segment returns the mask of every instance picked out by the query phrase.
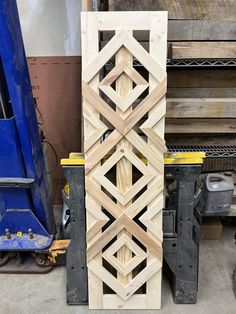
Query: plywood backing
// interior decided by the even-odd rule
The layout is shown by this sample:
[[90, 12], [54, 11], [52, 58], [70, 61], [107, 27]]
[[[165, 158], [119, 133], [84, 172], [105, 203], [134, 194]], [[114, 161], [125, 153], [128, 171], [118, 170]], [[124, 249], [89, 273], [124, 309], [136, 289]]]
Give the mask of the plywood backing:
[[[164, 127], [166, 80], [167, 18], [166, 12], [121, 12], [116, 12], [116, 19], [108, 12], [82, 12], [82, 52], [83, 68], [82, 73], [83, 85], [82, 89], [83, 101], [85, 154], [87, 230], [87, 259], [89, 275], [89, 308], [94, 309], [158, 309], [161, 305], [162, 232], [163, 184], [164, 167], [163, 162], [163, 153], [165, 149], [164, 134]], [[133, 30], [144, 30], [150, 33], [149, 54], [133, 36]], [[98, 33], [105, 30], [114, 31], [114, 35], [99, 52]], [[139, 59], [149, 74], [148, 80], [133, 68], [133, 58]], [[112, 60], [114, 67], [107, 73], [106, 63]], [[136, 131], [137, 125], [144, 116], [148, 117], [139, 127], [140, 133]], [[138, 157], [141, 153], [148, 161], [147, 165]], [[138, 171], [139, 175], [137, 180], [133, 174]], [[113, 172], [113, 178], [109, 177], [109, 172]], [[137, 102], [142, 93], [142, 99]], [[153, 55], [157, 56], [154, 60]]]
[[[43, 131], [47, 141], [52, 145], [56, 152], [58, 160], [66, 156], [73, 151], [81, 151], [81, 89], [77, 87], [81, 84], [81, 57], [77, 56], [62, 56], [60, 57], [31, 57], [27, 58], [33, 94], [36, 100], [38, 110], [36, 110], [40, 127]], [[56, 167], [56, 158], [55, 153], [50, 146], [46, 144], [46, 152], [48, 163], [48, 172], [54, 171], [50, 174], [52, 178], [52, 195], [54, 204], [62, 204], [61, 192], [65, 183], [65, 179], [59, 162]]]

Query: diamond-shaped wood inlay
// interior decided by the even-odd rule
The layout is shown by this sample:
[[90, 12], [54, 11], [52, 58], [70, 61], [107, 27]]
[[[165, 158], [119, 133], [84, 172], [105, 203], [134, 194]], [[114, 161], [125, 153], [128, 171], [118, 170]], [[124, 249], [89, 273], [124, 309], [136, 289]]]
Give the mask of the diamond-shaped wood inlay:
[[[128, 237], [124, 234], [103, 253], [103, 257], [116, 269], [124, 276], [126, 276], [136, 268], [147, 256], [145, 252], [130, 238]], [[135, 254], [128, 262], [128, 263], [124, 264], [120, 261], [118, 259], [115, 255], [123, 246], [126, 246], [131, 252]]]
[[[149, 85], [147, 81], [132, 67], [125, 63], [119, 63], [113, 68], [101, 82], [99, 85], [99, 88], [118, 106], [122, 111], [126, 111], [134, 102], [145, 90]], [[115, 82], [120, 75], [122, 75], [122, 73], [125, 73], [136, 85], [128, 94], [125, 98], [124, 98], [117, 93], [111, 86], [111, 84]]]
[[[93, 172], [93, 176], [99, 184], [100, 184], [104, 187], [118, 200], [120, 204], [125, 205], [143, 188], [158, 174], [155, 171], [151, 172], [149, 168], [130, 150], [126, 148], [121, 148], [113, 154], [109, 158], [103, 165]], [[133, 165], [143, 174], [141, 178], [125, 193], [119, 190], [105, 175], [111, 168], [119, 162], [123, 158], [125, 158]]]

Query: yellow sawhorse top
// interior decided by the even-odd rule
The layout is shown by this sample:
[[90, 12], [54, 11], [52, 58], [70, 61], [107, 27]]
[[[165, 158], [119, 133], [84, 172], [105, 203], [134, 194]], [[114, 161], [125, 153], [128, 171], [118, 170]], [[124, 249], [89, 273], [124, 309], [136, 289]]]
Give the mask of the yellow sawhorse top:
[[85, 165], [84, 153], [83, 155], [83, 153], [79, 153], [73, 152], [69, 154], [69, 158], [67, 158], [61, 159], [61, 163], [60, 161], [61, 166], [71, 166], [75, 165], [73, 166], [80, 165]]
[[[179, 153], [165, 153], [164, 156], [164, 164], [167, 165], [186, 165], [203, 164], [203, 159], [206, 158], [206, 154], [202, 152], [181, 152]], [[69, 153], [69, 158], [65, 158], [61, 159], [61, 166], [80, 166], [85, 165], [85, 163], [84, 154], [80, 153]], [[142, 156], [139, 157], [146, 163], [146, 158]]]
[[[202, 152], [178, 152], [176, 153], [165, 153], [164, 156], [164, 164], [167, 165], [194, 165], [192, 164], [198, 165], [203, 164], [203, 161], [206, 156], [206, 154]], [[67, 158], [61, 159], [61, 165], [64, 166], [80, 166], [85, 165], [85, 161], [84, 154], [80, 153], [76, 153], [74, 152], [69, 154], [69, 158]], [[69, 186], [67, 183], [64, 188], [65, 193], [69, 196]], [[146, 158], [142, 156], [139, 157], [143, 160], [144, 164], [145, 163], [147, 162]]]
[[[207, 155], [203, 152], [178, 152], [174, 153], [165, 153], [164, 156], [164, 164], [166, 165], [187, 164], [203, 164], [203, 161], [206, 156]], [[85, 165], [85, 160], [84, 155], [85, 154], [73, 152], [69, 154], [69, 158], [67, 158], [61, 159], [61, 165], [64, 166], [81, 165]], [[142, 156], [139, 157], [146, 163], [146, 158]]]
[[167, 165], [174, 165], [178, 164], [185, 165], [199, 164], [203, 164], [203, 161], [206, 156], [207, 155], [203, 152], [178, 152], [174, 153], [165, 153], [164, 156], [164, 164]]

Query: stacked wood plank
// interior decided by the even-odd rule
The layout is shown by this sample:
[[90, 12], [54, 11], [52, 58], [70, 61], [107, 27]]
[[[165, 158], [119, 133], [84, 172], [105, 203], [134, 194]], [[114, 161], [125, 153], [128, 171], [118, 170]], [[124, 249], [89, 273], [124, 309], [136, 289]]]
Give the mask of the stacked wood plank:
[[[161, 293], [162, 244], [162, 219], [164, 176], [163, 153], [165, 149], [164, 128], [166, 81], [167, 12], [82, 12], [82, 62], [84, 134], [86, 203], [87, 223], [87, 257], [89, 284], [89, 307], [95, 309], [160, 309]], [[150, 36], [148, 53], [135, 39], [134, 34], [136, 30], [148, 31]], [[104, 31], [114, 31], [114, 35], [101, 50], [98, 34]], [[132, 66], [134, 58], [144, 66], [148, 74], [146, 78]], [[108, 72], [106, 66], [110, 62], [113, 66]], [[108, 174], [113, 170], [112, 178]], [[147, 162], [143, 161], [140, 156], [144, 157]], [[139, 178], [133, 175], [138, 172]], [[142, 94], [142, 99], [137, 102]]]
[[[236, 144], [236, 139], [232, 136], [236, 131], [236, 72], [235, 68], [202, 68], [198, 69], [190, 68], [177, 68], [168, 70], [166, 135], [167, 143], [172, 144], [179, 143], [190, 144], [194, 144], [193, 139], [202, 144]], [[181, 1], [171, 0], [133, 0], [129, 1], [123, 0], [109, 0], [107, 9], [111, 11], [121, 10], [167, 10], [169, 19], [168, 24], [168, 58], [173, 59], [236, 59], [236, 2], [232, 0], [185, 0]], [[138, 36], [144, 47], [148, 35], [140, 32]]]

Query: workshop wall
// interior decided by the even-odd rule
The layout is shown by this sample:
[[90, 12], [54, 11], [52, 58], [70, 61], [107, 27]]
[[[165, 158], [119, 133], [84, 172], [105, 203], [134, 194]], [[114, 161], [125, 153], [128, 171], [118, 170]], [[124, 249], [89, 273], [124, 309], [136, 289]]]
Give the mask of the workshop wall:
[[[81, 92], [80, 88], [81, 68], [80, 22], [81, 0], [17, 0], [27, 56], [29, 57], [29, 68], [33, 89], [33, 93], [44, 119], [43, 129], [48, 140], [56, 150], [59, 158], [67, 156], [70, 151], [81, 151]], [[235, 137], [236, 119], [235, 105], [236, 101], [235, 92], [236, 72], [235, 68], [194, 69], [178, 68], [168, 69], [167, 109], [165, 137], [168, 145], [198, 145], [236, 145]], [[236, 8], [234, 0], [197, 0], [191, 1], [185, 0], [177, 2], [173, 0], [109, 0], [101, 1], [105, 10], [169, 10], [168, 35], [168, 58], [176, 60], [189, 59], [218, 59], [234, 58], [236, 50], [235, 28], [236, 24]], [[61, 190], [64, 180], [60, 165], [53, 174], [54, 203], [61, 202]], [[48, 148], [49, 168], [52, 169], [55, 163], [55, 156]], [[145, 48], [146, 41], [145, 34], [137, 34], [141, 43]], [[92, 0], [84, 0], [82, 5], [92, 6]], [[61, 114], [61, 109], [70, 107], [65, 114]]]
[[76, 56], [81, 55], [80, 30], [80, 22], [81, 0], [18, 0], [17, 1], [25, 47], [27, 56], [31, 57], [38, 56]]
[[[72, 151], [81, 151], [81, 93], [80, 89], [81, 81], [81, 65], [80, 22], [81, 0], [17, 0], [23, 36], [31, 80], [32, 86], [33, 94], [36, 99], [38, 108], [42, 116], [37, 112], [39, 120], [47, 141], [52, 145], [56, 152], [58, 159], [65, 157]], [[53, 203], [61, 203], [61, 191], [65, 181], [59, 162], [52, 174], [52, 179]], [[48, 163], [48, 171], [54, 170], [56, 161], [55, 154], [50, 146], [47, 143], [46, 148]]]

